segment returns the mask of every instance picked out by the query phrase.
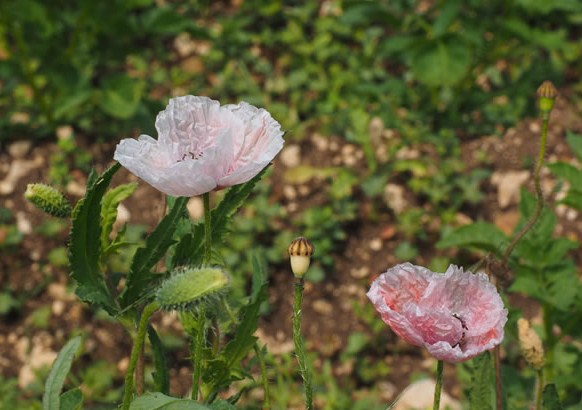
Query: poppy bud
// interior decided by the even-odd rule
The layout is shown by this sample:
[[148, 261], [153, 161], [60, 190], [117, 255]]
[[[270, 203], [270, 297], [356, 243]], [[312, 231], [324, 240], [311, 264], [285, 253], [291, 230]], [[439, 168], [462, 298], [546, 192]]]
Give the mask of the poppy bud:
[[302, 278], [309, 268], [311, 256], [314, 254], [314, 247], [309, 240], [303, 237], [299, 237], [292, 241], [288, 248], [288, 252], [290, 256], [291, 268], [296, 278]]
[[71, 212], [71, 206], [69, 202], [61, 192], [51, 186], [39, 183], [32, 184], [28, 184], [24, 196], [30, 202], [43, 211], [52, 216], [62, 218], [70, 216]]

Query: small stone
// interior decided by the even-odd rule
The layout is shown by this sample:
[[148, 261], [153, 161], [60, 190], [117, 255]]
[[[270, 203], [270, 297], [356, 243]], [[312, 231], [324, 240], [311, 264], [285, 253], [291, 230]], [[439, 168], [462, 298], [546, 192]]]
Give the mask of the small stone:
[[311, 138], [313, 143], [317, 149], [321, 151], [325, 151], [328, 150], [329, 144], [329, 140], [328, 138], [316, 133], [317, 134], [313, 134]]
[[16, 213], [16, 224], [18, 231], [24, 235], [28, 235], [32, 233], [33, 229], [31, 221], [27, 218], [27, 216], [24, 212], [20, 211]]
[[68, 193], [75, 196], [81, 197], [85, 195], [86, 190], [86, 186], [81, 184], [74, 180], [72, 180], [67, 184], [66, 189], [67, 193]]
[[279, 157], [281, 161], [286, 167], [291, 168], [297, 167], [301, 162], [301, 153], [299, 145], [290, 145], [284, 148]]
[[385, 187], [384, 191], [383, 198], [387, 206], [394, 211], [395, 214], [399, 214], [405, 210], [408, 205], [408, 203], [404, 196], [405, 190], [402, 186], [395, 184], [390, 183]]
[[204, 209], [203, 200], [199, 197], [191, 197], [187, 204], [188, 213], [191, 219], [195, 221], [203, 219], [204, 213]]
[[8, 173], [2, 181], [0, 181], [0, 195], [7, 195], [12, 194], [15, 190], [18, 183], [21, 178], [25, 176], [31, 171], [41, 166], [44, 161], [40, 157], [37, 161], [37, 159], [28, 161], [27, 160], [17, 159], [12, 162], [10, 169]]
[[63, 140], [65, 139], [72, 138], [73, 136], [74, 131], [72, 127], [68, 125], [63, 125], [65, 126], [61, 126], [56, 129], [56, 135], [59, 140]]
[[356, 279], [360, 279], [368, 277], [368, 276], [370, 272], [369, 268], [365, 266], [361, 266], [363, 267], [356, 268], [352, 268], [350, 271], [350, 275]]
[[290, 201], [292, 201], [296, 199], [297, 197], [297, 192], [295, 188], [291, 185], [285, 185], [283, 188], [283, 194], [286, 199]]
[[55, 300], [52, 304], [51, 310], [54, 316], [61, 316], [65, 309], [65, 304], [63, 301], [59, 300]]
[[497, 198], [499, 207], [503, 209], [518, 202], [519, 198], [519, 191], [522, 184], [530, 179], [530, 171], [507, 171], [503, 172], [497, 171], [491, 175], [491, 183], [498, 187], [498, 194]]
[[28, 140], [23, 140], [19, 141], [16, 141], [10, 144], [7, 148], [8, 152], [13, 158], [20, 159], [26, 157], [30, 150], [32, 146], [32, 141]]
[[[419, 410], [432, 409], [433, 407], [434, 391], [436, 383], [431, 379], [424, 379], [415, 382], [409, 385], [400, 396], [393, 410]], [[445, 392], [442, 392], [441, 399], [441, 408], [448, 408], [451, 410], [460, 410], [461, 406], [460, 403]]]
[[333, 305], [330, 303], [322, 299], [318, 299], [318, 300], [313, 301], [312, 306], [315, 312], [319, 313], [319, 314], [328, 316], [332, 314], [333, 312]]
[[370, 250], [377, 251], [381, 250], [382, 246], [382, 240], [379, 238], [373, 238], [369, 243]]

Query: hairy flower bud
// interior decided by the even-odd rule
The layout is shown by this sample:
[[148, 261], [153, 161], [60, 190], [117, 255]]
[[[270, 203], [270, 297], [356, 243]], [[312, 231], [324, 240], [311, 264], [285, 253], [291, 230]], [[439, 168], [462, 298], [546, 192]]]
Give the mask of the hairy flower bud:
[[523, 318], [520, 318], [517, 323], [518, 327], [518, 335], [520, 347], [523, 355], [527, 363], [535, 369], [539, 370], [543, 368], [545, 362], [543, 345], [541, 340], [537, 333], [530, 327], [529, 321]]
[[162, 308], [167, 309], [182, 310], [194, 308], [199, 304], [219, 294], [226, 289], [230, 282], [229, 276], [222, 269], [206, 267], [207, 268], [187, 268], [179, 271], [161, 284], [157, 291], [156, 297], [156, 301]]
[[548, 81], [544, 81], [538, 89], [537, 92], [538, 101], [539, 109], [543, 119], [547, 119], [554, 106], [556, 97], [558, 93], [555, 87], [552, 82]]
[[27, 189], [24, 194], [25, 198], [38, 208], [52, 216], [62, 218], [70, 216], [72, 208], [69, 202], [61, 192], [51, 186], [39, 183], [28, 184]]
[[303, 237], [299, 237], [292, 241], [288, 248], [288, 252], [290, 256], [291, 268], [296, 278], [302, 278], [309, 268], [311, 256], [314, 254], [314, 247], [309, 240]]

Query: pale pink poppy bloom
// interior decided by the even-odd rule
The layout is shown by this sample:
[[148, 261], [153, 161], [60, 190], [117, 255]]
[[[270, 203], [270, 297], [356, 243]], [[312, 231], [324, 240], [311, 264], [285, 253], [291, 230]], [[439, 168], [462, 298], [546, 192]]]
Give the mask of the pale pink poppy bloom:
[[504, 326], [507, 320], [507, 312], [495, 287], [484, 273], [463, 272], [462, 268], [451, 265], [444, 274], [432, 272], [426, 268], [406, 263], [395, 266], [381, 275], [373, 282], [367, 295], [385, 323], [389, 325], [395, 333], [411, 344], [424, 347], [434, 358], [451, 362], [461, 362], [472, 358], [500, 344], [504, 336]]
[[155, 124], [158, 134], [158, 140], [146, 135], [141, 135], [138, 140], [132, 139], [123, 139], [117, 146], [114, 158], [130, 171], [160, 191], [173, 196], [195, 196], [214, 190], [247, 182], [264, 169], [282, 148], [284, 142], [280, 125], [266, 110], [257, 108], [245, 102], [235, 105], [227, 105], [221, 106], [219, 102], [206, 97], [192, 96], [184, 96], [171, 99], [166, 109], [158, 114]]

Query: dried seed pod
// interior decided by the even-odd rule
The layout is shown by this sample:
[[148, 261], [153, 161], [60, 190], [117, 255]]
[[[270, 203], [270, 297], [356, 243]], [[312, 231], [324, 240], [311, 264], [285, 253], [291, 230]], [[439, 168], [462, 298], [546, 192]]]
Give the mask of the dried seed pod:
[[520, 347], [523, 355], [527, 363], [535, 369], [539, 370], [543, 368], [545, 362], [543, 345], [541, 340], [537, 333], [530, 327], [529, 321], [523, 318], [519, 318], [517, 323], [518, 327], [518, 335]]

